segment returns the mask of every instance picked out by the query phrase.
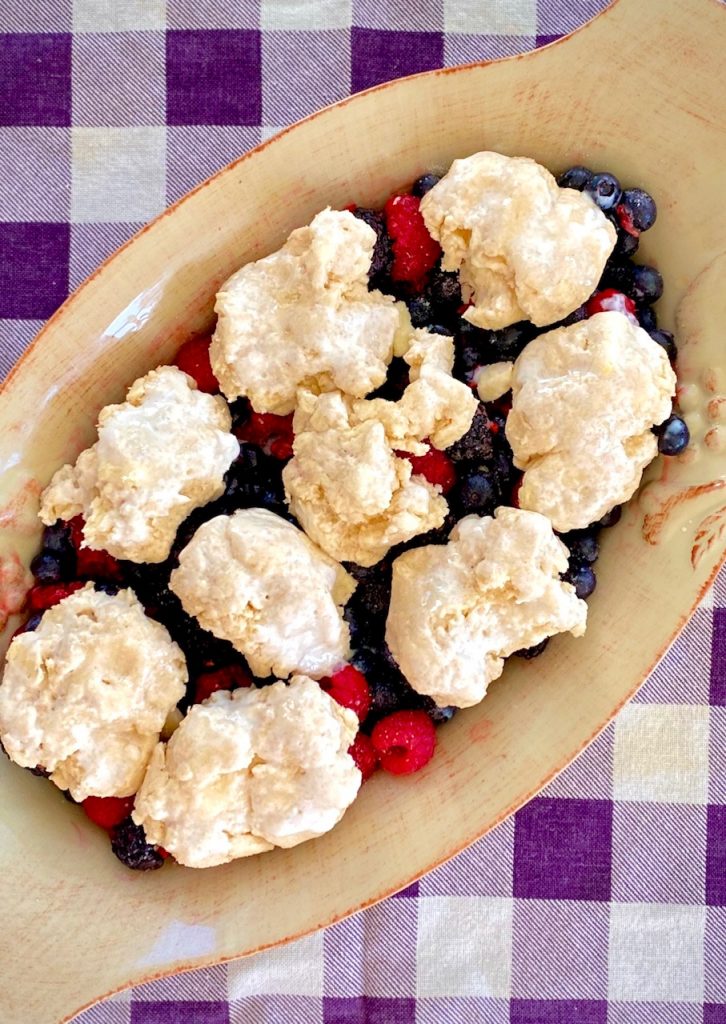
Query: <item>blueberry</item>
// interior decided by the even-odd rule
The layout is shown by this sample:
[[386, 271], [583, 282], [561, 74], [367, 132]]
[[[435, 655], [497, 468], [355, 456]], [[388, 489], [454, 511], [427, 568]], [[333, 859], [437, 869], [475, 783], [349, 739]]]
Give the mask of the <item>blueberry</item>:
[[628, 293], [637, 303], [651, 304], [661, 297], [663, 290], [663, 278], [657, 269], [651, 266], [643, 265], [635, 265], [632, 269], [631, 279]]
[[27, 619], [23, 626], [23, 632], [33, 632], [39, 625], [43, 615], [43, 611], [39, 612], [36, 612]]
[[446, 454], [455, 462], [464, 461], [486, 461], [493, 455], [494, 451], [492, 425], [484, 405], [480, 402], [475, 413], [469, 430], [456, 442], [446, 450]]
[[601, 210], [606, 211], [615, 208], [621, 198], [621, 189], [619, 181], [615, 176], [607, 172], [602, 172], [593, 175], [591, 179], [584, 188]]
[[593, 172], [584, 166], [576, 165], [566, 170], [557, 178], [557, 182], [560, 187], [567, 188], [572, 188], [582, 192], [588, 186], [593, 177]]
[[583, 304], [566, 316], [557, 326], [564, 327], [580, 322], [587, 319], [586, 305]]
[[599, 553], [598, 542], [593, 534], [583, 530], [576, 530], [561, 536], [561, 540], [569, 548], [571, 561], [578, 564], [592, 564], [597, 560]]
[[436, 185], [440, 180], [441, 176], [429, 172], [418, 178], [414, 183], [411, 190], [413, 195], [418, 197], [422, 197]]
[[94, 587], [95, 591], [104, 593], [110, 596], [116, 595], [120, 589], [119, 585], [111, 582], [101, 581], [94, 581]]
[[430, 706], [424, 708], [432, 721], [437, 725], [446, 723], [452, 719], [459, 708], [452, 706], [439, 707], [432, 701]]
[[638, 188], [624, 190], [620, 202], [621, 208], [632, 224], [634, 229], [641, 232], [650, 229], [656, 221], [657, 213], [656, 203], [648, 193]]
[[368, 395], [368, 399], [381, 398], [396, 402], [402, 395], [409, 382], [409, 366], [401, 357], [394, 357], [388, 367], [386, 380], [374, 391]]
[[240, 428], [248, 422], [251, 414], [251, 406], [249, 400], [243, 396], [232, 401], [229, 406], [232, 419], [232, 432]]
[[433, 313], [430, 301], [425, 296], [419, 296], [409, 301], [408, 308], [411, 321], [414, 327], [424, 327], [431, 322]]
[[606, 264], [598, 287], [599, 289], [610, 288], [614, 288], [629, 295], [632, 282], [634, 264], [628, 260], [623, 261], [617, 258], [611, 257]]
[[671, 362], [675, 361], [677, 354], [677, 349], [674, 337], [672, 333], [666, 330], [659, 329], [649, 331], [651, 338], [665, 349], [667, 355]]
[[484, 347], [491, 332], [487, 332], [475, 327], [467, 322], [462, 322], [456, 335], [455, 350], [454, 375], [466, 382], [467, 376], [483, 363], [497, 360], [487, 359], [484, 354]]
[[610, 528], [616, 525], [620, 520], [622, 516], [622, 506], [616, 505], [608, 512], [594, 525], [598, 528]]
[[445, 336], [452, 336], [453, 332], [448, 328], [442, 325], [438, 324], [431, 324], [427, 326], [428, 332]]
[[549, 637], [547, 637], [539, 643], [531, 647], [518, 650], [513, 654], [526, 660], [531, 660], [537, 657], [543, 653], [549, 642]]
[[478, 466], [461, 479], [452, 496], [452, 503], [462, 515], [474, 514], [483, 515], [491, 515], [494, 511], [500, 496], [496, 479], [490, 470], [485, 466]]
[[367, 224], [376, 232], [376, 241], [369, 271], [369, 288], [382, 288], [389, 285], [388, 279], [393, 261], [392, 242], [386, 231], [384, 215], [371, 209], [357, 208], [354, 212], [354, 216]]
[[636, 313], [640, 326], [649, 333], [657, 330], [657, 315], [653, 307], [646, 305], [638, 308]]
[[690, 438], [689, 430], [684, 420], [674, 414], [656, 429], [658, 437], [658, 449], [663, 455], [674, 456], [680, 454], [688, 445]]
[[50, 526], [46, 526], [43, 532], [42, 543], [42, 548], [46, 551], [65, 555], [73, 552], [73, 548], [70, 528], [67, 523], [60, 520]]
[[639, 244], [638, 236], [634, 236], [621, 229], [618, 232], [614, 253], [623, 257], [630, 257], [637, 251]]
[[420, 709], [426, 705], [426, 699], [414, 691], [397, 668], [385, 644], [381, 644], [378, 648], [365, 647], [354, 652], [352, 662], [366, 677], [371, 695], [371, 708], [363, 725], [364, 731], [368, 731], [376, 721], [397, 710], [407, 710]]
[[60, 553], [45, 550], [36, 555], [31, 562], [30, 569], [36, 580], [42, 584], [48, 584], [60, 582], [67, 574], [68, 558]]
[[144, 871], [157, 869], [163, 866], [164, 859], [156, 847], [148, 843], [142, 826], [135, 824], [129, 816], [113, 829], [111, 841], [112, 851], [121, 862], [131, 869]]
[[577, 598], [585, 599], [593, 593], [596, 587], [596, 577], [592, 568], [588, 565], [573, 565], [568, 570], [563, 577], [565, 581], [571, 583], [574, 587]]

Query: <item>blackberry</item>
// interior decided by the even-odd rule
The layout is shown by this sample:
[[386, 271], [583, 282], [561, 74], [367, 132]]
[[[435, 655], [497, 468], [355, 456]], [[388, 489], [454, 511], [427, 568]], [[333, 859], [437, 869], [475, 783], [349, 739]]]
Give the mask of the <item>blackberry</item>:
[[414, 327], [424, 327], [431, 322], [433, 313], [431, 303], [425, 296], [421, 295], [414, 298], [409, 301], [408, 306], [411, 322]]
[[582, 192], [588, 186], [593, 177], [593, 172], [584, 166], [577, 165], [568, 169], [558, 176], [557, 181], [558, 185], [563, 188], [572, 188]]
[[443, 544], [447, 542], [450, 533], [455, 525], [458, 518], [451, 510], [446, 516], [442, 525], [410, 539], [397, 545], [391, 549], [388, 556], [392, 561], [406, 551], [425, 546]]
[[480, 403], [474, 415], [470, 428], [462, 437], [446, 450], [446, 453], [453, 462], [470, 461], [484, 462], [491, 458], [494, 453], [494, 446], [492, 424], [483, 403]]
[[345, 609], [346, 620], [353, 622], [358, 629], [369, 629], [383, 633], [390, 600], [392, 570], [390, 562], [382, 562], [367, 569], [351, 565], [348, 570], [359, 583]]
[[431, 304], [434, 312], [434, 316], [444, 321], [458, 324], [459, 318], [458, 311], [462, 304], [462, 298], [458, 274], [453, 272], [444, 272], [438, 265], [431, 273], [430, 279], [425, 291], [425, 295]]
[[418, 178], [414, 183], [411, 189], [412, 194], [418, 197], [422, 197], [436, 185], [440, 180], [442, 176], [429, 172]]
[[484, 344], [488, 332], [475, 327], [464, 320], [459, 326], [456, 336], [455, 345], [454, 375], [463, 381], [468, 383], [468, 376], [479, 366], [487, 361], [484, 352]]
[[394, 357], [388, 367], [386, 381], [366, 397], [370, 399], [381, 398], [391, 401], [397, 401], [402, 395], [409, 382], [409, 367], [405, 360], [399, 357]]
[[[586, 305], [584, 304], [573, 311], [556, 325], [558, 327], [566, 327], [587, 319], [587, 314]], [[554, 329], [554, 326], [547, 329], [550, 330]]]
[[200, 509], [195, 510], [183, 526], [191, 520], [192, 534], [203, 522], [222, 512], [228, 514], [240, 508], [257, 507], [266, 507], [279, 514], [283, 514], [286, 509], [284, 489], [281, 472], [282, 468], [280, 462], [271, 456], [267, 455], [255, 445], [243, 444], [238, 457], [232, 464], [225, 475], [225, 490], [221, 498]]
[[148, 843], [142, 826], [135, 824], [130, 816], [113, 829], [111, 841], [112, 851], [121, 862], [131, 869], [144, 871], [157, 869], [163, 866], [164, 859], [156, 847]]
[[485, 343], [485, 356], [484, 363], [492, 363], [502, 361], [514, 361], [527, 345], [537, 334], [537, 328], [528, 321], [522, 321], [497, 331], [489, 331], [483, 332], [488, 336]]
[[548, 637], [532, 647], [517, 650], [512, 654], [515, 656], [520, 657], [526, 660], [531, 660], [537, 657], [543, 653], [547, 646], [550, 638]]
[[369, 288], [387, 290], [384, 286], [389, 284], [390, 273], [393, 261], [393, 252], [391, 240], [387, 233], [383, 214], [370, 209], [362, 208], [357, 208], [353, 213], [355, 217], [363, 221], [374, 230], [377, 235], [369, 271]]

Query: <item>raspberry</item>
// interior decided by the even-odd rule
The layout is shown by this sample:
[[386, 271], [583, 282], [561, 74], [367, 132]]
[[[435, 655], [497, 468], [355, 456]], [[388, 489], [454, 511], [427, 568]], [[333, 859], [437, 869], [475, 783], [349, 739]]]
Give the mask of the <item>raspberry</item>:
[[434, 485], [439, 485], [443, 494], [447, 494], [455, 484], [457, 479], [456, 473], [453, 463], [444, 452], [431, 447], [428, 452], [420, 457], [404, 453], [398, 453], [411, 463], [413, 474], [422, 475], [429, 482]]
[[174, 360], [175, 365], [194, 379], [199, 390], [211, 394], [219, 393], [219, 384], [213, 372], [210, 361], [209, 352], [211, 337], [204, 336], [202, 337], [194, 337], [181, 346]]
[[586, 304], [586, 312], [588, 317], [604, 311], [616, 311], [625, 314], [631, 322], [638, 324], [636, 313], [636, 307], [634, 301], [623, 293], [615, 289], [609, 288], [595, 293]]
[[282, 416], [269, 413], [265, 414], [252, 412], [248, 420], [235, 432], [238, 439], [258, 446], [267, 453], [278, 459], [283, 460], [291, 457], [294, 438], [292, 426], [293, 414]]
[[393, 252], [393, 262], [391, 270], [392, 281], [404, 282], [412, 286], [414, 290], [420, 291], [426, 282], [427, 277], [441, 254], [441, 248], [428, 232], [419, 209], [420, 198], [410, 195], [400, 195], [389, 198], [384, 209], [387, 231], [392, 240]]
[[353, 666], [348, 664], [328, 678], [320, 679], [320, 686], [326, 692], [340, 705], [355, 711], [360, 721], [364, 720], [370, 708], [371, 700], [370, 690], [365, 676]]
[[122, 570], [117, 560], [105, 551], [87, 548], [81, 548], [77, 553], [76, 571], [78, 576], [106, 580], [120, 581], [122, 577]]
[[71, 543], [76, 552], [80, 549], [83, 540], [83, 536], [85, 525], [85, 521], [82, 515], [78, 515], [67, 522], [70, 533], [70, 537]]
[[28, 596], [28, 606], [31, 611], [41, 611], [49, 608], [57, 604], [63, 599], [84, 586], [83, 581], [73, 581], [75, 582], [46, 585], [39, 585], [30, 589]]
[[233, 664], [213, 671], [202, 673], [196, 679], [195, 691], [193, 703], [197, 704], [203, 702], [212, 694], [221, 690], [231, 690], [241, 687], [248, 687], [252, 685], [252, 680], [241, 666]]
[[103, 829], [110, 830], [126, 819], [131, 813], [134, 803], [134, 795], [127, 797], [102, 797], [90, 796], [83, 800], [81, 805], [88, 818]]
[[436, 743], [436, 733], [435, 726], [425, 711], [415, 710], [411, 711], [398, 711], [380, 720], [374, 727], [371, 734], [372, 745], [379, 756], [381, 765], [385, 771], [395, 775], [409, 774], [417, 771], [427, 764], [433, 755]]
[[378, 765], [378, 756], [369, 737], [363, 733], [358, 733], [353, 743], [348, 750], [356, 765], [362, 774], [363, 782], [367, 781], [374, 773]]

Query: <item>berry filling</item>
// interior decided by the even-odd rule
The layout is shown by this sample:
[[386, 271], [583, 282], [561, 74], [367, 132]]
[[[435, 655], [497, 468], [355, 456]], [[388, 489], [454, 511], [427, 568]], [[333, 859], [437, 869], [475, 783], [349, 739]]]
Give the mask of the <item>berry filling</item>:
[[[431, 447], [424, 455], [396, 452], [448, 498], [449, 512], [441, 526], [391, 549], [382, 561], [370, 567], [345, 565], [358, 584], [344, 611], [351, 638], [351, 661], [319, 684], [335, 701], [357, 713], [361, 728], [348, 751], [366, 781], [379, 766], [395, 776], [419, 771], [435, 754], [436, 726], [449, 720], [457, 709], [438, 706], [412, 689], [386, 647], [385, 633], [391, 590], [391, 564], [402, 552], [422, 545], [445, 543], [458, 520], [467, 515], [491, 515], [500, 504], [518, 507], [523, 474], [515, 467], [505, 431], [512, 393], [492, 402], [480, 402], [468, 431], [445, 452]], [[482, 366], [515, 360], [538, 333], [573, 324], [604, 311], [619, 311], [646, 330], [673, 362], [678, 354], [673, 334], [658, 327], [653, 305], [662, 295], [664, 281], [656, 268], [632, 263], [640, 235], [656, 221], [655, 201], [643, 189], [623, 189], [615, 176], [576, 165], [559, 176], [559, 186], [587, 192], [618, 230], [617, 242], [594, 295], [559, 323], [542, 328], [525, 321], [497, 330], [483, 330], [461, 319], [465, 311], [458, 274], [442, 270], [440, 245], [428, 234], [420, 209], [420, 200], [440, 179], [427, 172], [415, 181], [409, 194], [392, 195], [381, 211], [350, 206], [351, 212], [375, 231], [376, 237], [368, 285], [406, 301], [413, 326], [454, 338], [454, 376], [475, 389]], [[30, 565], [36, 582], [28, 595], [29, 618], [14, 634], [35, 630], [44, 612], [90, 580], [111, 595], [121, 586], [133, 588], [149, 615], [163, 624], [186, 656], [190, 681], [179, 707], [182, 712], [219, 691], [269, 684], [275, 680], [254, 678], [243, 656], [229, 642], [216, 638], [186, 613], [168, 585], [179, 555], [201, 524], [216, 516], [251, 507], [263, 507], [297, 524], [286, 504], [281, 470], [293, 454], [293, 416], [254, 412], [246, 398], [231, 403], [232, 429], [241, 443], [240, 454], [225, 475], [223, 495], [192, 513], [180, 527], [169, 557], [159, 564], [135, 564], [83, 546], [83, 517], [45, 527], [41, 549]], [[89, 818], [110, 833], [115, 856], [132, 869], [148, 870], [160, 867], [169, 853], [147, 842], [144, 830], [130, 819], [134, 798], [87, 798], [82, 805]], [[596, 588], [597, 531], [617, 524], [622, 512], [617, 506], [591, 527], [561, 535], [571, 557], [564, 579], [572, 584], [578, 597], [588, 598]], [[209, 359], [210, 337], [194, 337], [181, 346], [174, 361], [205, 393], [220, 393]], [[679, 455], [689, 442], [688, 427], [676, 412], [654, 431], [662, 455]], [[401, 358], [391, 360], [385, 383], [370, 395], [397, 402], [409, 382], [409, 367]], [[515, 654], [531, 660], [544, 652], [548, 639]]]

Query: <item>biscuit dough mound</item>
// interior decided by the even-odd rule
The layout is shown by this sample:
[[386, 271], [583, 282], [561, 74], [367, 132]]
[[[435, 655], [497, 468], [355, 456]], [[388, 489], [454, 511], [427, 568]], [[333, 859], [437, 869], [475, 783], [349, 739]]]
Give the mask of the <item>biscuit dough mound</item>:
[[179, 566], [171, 573], [170, 588], [180, 599], [185, 610], [216, 636], [231, 642], [246, 658], [253, 673], [262, 678], [272, 674], [284, 677], [296, 671], [318, 678], [329, 675], [347, 659], [349, 652], [349, 629], [341, 613], [356, 584], [340, 564], [323, 552], [297, 527], [266, 509], [250, 508], [214, 518], [201, 525], [179, 556]]
[[392, 355], [396, 333], [407, 319], [405, 307], [380, 291], [368, 291], [368, 273], [376, 240], [373, 229], [347, 211], [325, 210], [319, 213], [309, 225], [293, 231], [283, 246], [271, 255], [242, 267], [221, 287], [216, 304], [218, 322], [210, 350], [211, 364], [226, 398], [248, 397], [257, 413], [286, 414], [294, 410], [298, 386], [318, 393], [335, 390], [361, 398], [383, 383]]
[[121, 590], [114, 596], [96, 591], [91, 582], [45, 612], [36, 630], [15, 636], [9, 648], [0, 693], [0, 740], [11, 759], [23, 767], [45, 767], [54, 783], [80, 801], [91, 795], [102, 797], [131, 795], [137, 791], [168, 714], [184, 694], [188, 675], [184, 655], [162, 625], [148, 618], [132, 590]]
[[279, 681], [267, 687], [221, 691], [191, 709], [167, 744], [158, 743], [136, 802], [133, 817], [144, 829], [149, 842], [162, 845], [179, 863], [192, 867], [209, 867], [278, 847], [291, 847], [331, 830], [357, 795], [362, 776], [348, 752], [359, 725], [355, 713], [337, 704], [316, 682], [303, 675], [295, 675], [288, 684]]
[[446, 448], [467, 432], [478, 405], [469, 388], [452, 377], [453, 339], [415, 330], [403, 355], [410, 367], [411, 382], [398, 402], [381, 399], [355, 401], [336, 392], [319, 396], [300, 391], [295, 419], [294, 456], [282, 473], [291, 509], [313, 541], [335, 558], [368, 567], [381, 559], [391, 547], [443, 524], [449, 506], [439, 489], [415, 474], [405, 454], [423, 455], [429, 448], [424, 438], [436, 448]]
[[579, 323], [542, 334], [530, 342], [515, 362], [512, 384], [512, 406], [505, 429], [518, 468], [525, 470], [519, 497], [520, 506], [546, 515], [559, 532], [586, 527], [632, 496], [640, 482], [643, 470], [657, 455], [657, 439], [650, 428], [669, 417], [677, 380], [664, 349], [620, 312], [603, 312]]
[[585, 633], [587, 604], [576, 597], [574, 586], [559, 579], [568, 566], [568, 551], [543, 515], [501, 506], [492, 517], [468, 516], [458, 522], [446, 545], [427, 546], [405, 552], [394, 561], [390, 607], [386, 627], [386, 641], [404, 676], [415, 690], [433, 698], [439, 706], [469, 707], [483, 700], [489, 683], [501, 676], [505, 658], [517, 650], [530, 647], [557, 633], [569, 631], [577, 637]]
[[134, 381], [123, 403], [102, 408], [98, 422], [98, 441], [80, 454], [74, 466], [66, 465], [57, 471], [41, 497], [40, 519], [46, 525], [81, 514], [85, 520], [83, 546], [106, 550], [115, 557], [138, 562], [160, 563], [168, 556], [178, 527], [191, 511], [222, 495], [224, 488], [223, 476], [239, 452], [239, 443], [230, 432], [231, 418], [225, 399], [198, 391], [193, 380], [174, 366], [163, 366]]
[[484, 151], [453, 162], [448, 173], [423, 197], [420, 209], [429, 232], [443, 246], [443, 270], [460, 272], [463, 299], [472, 304], [463, 317], [479, 328], [499, 329], [525, 319], [541, 326], [560, 320], [587, 300], [596, 287], [616, 240], [616, 229], [587, 194], [560, 187], [551, 173], [532, 159]]

